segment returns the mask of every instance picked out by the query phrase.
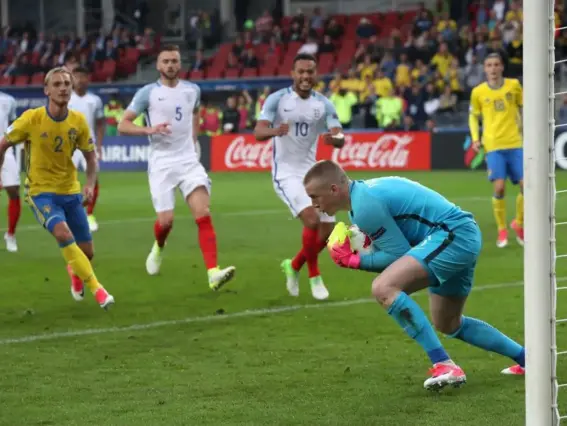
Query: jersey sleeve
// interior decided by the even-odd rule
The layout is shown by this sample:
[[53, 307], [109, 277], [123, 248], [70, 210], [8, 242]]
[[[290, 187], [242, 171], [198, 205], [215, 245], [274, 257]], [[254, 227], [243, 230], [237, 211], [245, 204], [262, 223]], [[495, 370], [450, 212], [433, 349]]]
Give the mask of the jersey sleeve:
[[90, 135], [90, 130], [87, 122], [83, 115], [79, 117], [80, 123], [79, 121], [77, 140], [77, 148], [83, 152], [90, 152], [94, 151], [95, 147], [94, 141], [91, 134]]
[[268, 121], [271, 123], [273, 123], [276, 117], [278, 107], [280, 99], [283, 95], [283, 92], [276, 92], [269, 95], [266, 99], [264, 103], [261, 111], [258, 120]]
[[137, 116], [143, 113], [147, 110], [149, 106], [149, 102], [152, 85], [147, 85], [137, 91], [134, 96], [132, 100], [127, 108], [128, 111], [133, 111]]
[[523, 88], [520, 81], [518, 79], [516, 82], [516, 100], [517, 104], [519, 107], [523, 107]]
[[17, 116], [17, 102], [15, 98], [12, 98], [11, 100], [9, 114], [9, 122], [12, 122], [16, 120]]
[[337, 112], [335, 107], [331, 100], [324, 98], [325, 108], [325, 112], [326, 124], [328, 129], [335, 128], [343, 128], [338, 118]]
[[101, 98], [97, 96], [96, 99], [95, 116], [96, 120], [99, 120], [104, 118], [105, 117], [104, 112], [104, 106]]
[[469, 110], [470, 114], [475, 116], [477, 117], [481, 115], [481, 107], [478, 92], [478, 88], [474, 88], [471, 93], [470, 106]]
[[194, 87], [195, 87], [196, 95], [195, 103], [193, 111], [194, 113], [198, 113], [201, 105], [201, 90], [199, 86], [195, 84]]
[[411, 246], [394, 220], [383, 200], [378, 197], [372, 196], [364, 196], [364, 205], [359, 207], [363, 209], [355, 215], [356, 224], [365, 234], [370, 236], [375, 251], [361, 256], [360, 269], [375, 272], [381, 272], [411, 249]]
[[7, 129], [5, 133], [5, 137], [6, 141], [10, 144], [16, 144], [21, 143], [25, 141], [29, 138], [31, 130], [32, 123], [31, 122], [31, 117], [33, 113], [33, 110], [29, 110], [25, 112], [10, 125]]

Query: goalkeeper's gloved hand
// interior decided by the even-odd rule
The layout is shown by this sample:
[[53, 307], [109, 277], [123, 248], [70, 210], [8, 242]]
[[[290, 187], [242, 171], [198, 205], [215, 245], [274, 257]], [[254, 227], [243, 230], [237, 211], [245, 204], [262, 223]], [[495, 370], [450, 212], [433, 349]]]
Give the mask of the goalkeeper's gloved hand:
[[352, 251], [349, 238], [349, 230], [343, 222], [338, 222], [329, 238], [328, 245], [327, 244], [332, 260], [339, 266], [354, 269], [359, 269], [360, 265], [360, 256]]

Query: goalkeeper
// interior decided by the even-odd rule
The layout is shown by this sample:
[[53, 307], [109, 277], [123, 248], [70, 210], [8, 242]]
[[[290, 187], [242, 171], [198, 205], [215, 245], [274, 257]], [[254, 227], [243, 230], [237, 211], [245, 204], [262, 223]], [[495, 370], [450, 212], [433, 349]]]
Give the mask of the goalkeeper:
[[449, 385], [457, 387], [467, 382], [464, 371], [451, 360], [422, 309], [409, 295], [429, 287], [432, 322], [440, 332], [480, 348], [506, 356], [514, 360], [517, 364], [502, 371], [505, 375], [524, 375], [525, 351], [522, 346], [485, 322], [463, 315], [463, 309], [471, 289], [476, 264], [482, 244], [481, 233], [472, 215], [462, 210], [435, 191], [407, 179], [395, 177], [378, 178], [365, 181], [351, 181], [340, 166], [331, 161], [322, 161], [315, 164], [304, 177], [304, 185], [316, 208], [332, 216], [339, 211], [348, 211], [350, 220], [372, 240], [373, 253], [361, 255], [351, 249], [346, 224], [338, 223], [328, 240], [328, 247], [334, 262], [342, 267], [382, 273], [372, 282], [372, 294], [409, 336], [423, 348], [432, 362], [431, 376], [423, 383], [426, 389], [437, 390]]

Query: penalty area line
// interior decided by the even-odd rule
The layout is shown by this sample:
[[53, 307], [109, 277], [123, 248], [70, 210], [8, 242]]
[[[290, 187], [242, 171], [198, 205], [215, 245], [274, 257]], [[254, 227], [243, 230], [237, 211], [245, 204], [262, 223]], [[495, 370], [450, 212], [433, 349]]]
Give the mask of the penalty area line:
[[[85, 336], [140, 331], [163, 327], [197, 323], [206, 323], [218, 321], [226, 321], [239, 318], [247, 317], [270, 316], [283, 313], [307, 310], [331, 308], [344, 307], [370, 303], [376, 303], [373, 298], [361, 298], [357, 299], [329, 302], [324, 302], [313, 304], [300, 304], [270, 308], [252, 309], [239, 312], [226, 314], [191, 317], [175, 320], [168, 320], [117, 327], [99, 328], [31, 335], [0, 340], [0, 346], [23, 343], [54, 340], [65, 338], [80, 337]], [[515, 281], [517, 282], [499, 283], [484, 285], [473, 287], [473, 291], [484, 291], [523, 286], [523, 281]], [[567, 276], [563, 278], [557, 278], [558, 282], [567, 280]], [[421, 296], [428, 293], [420, 292], [414, 296]]]

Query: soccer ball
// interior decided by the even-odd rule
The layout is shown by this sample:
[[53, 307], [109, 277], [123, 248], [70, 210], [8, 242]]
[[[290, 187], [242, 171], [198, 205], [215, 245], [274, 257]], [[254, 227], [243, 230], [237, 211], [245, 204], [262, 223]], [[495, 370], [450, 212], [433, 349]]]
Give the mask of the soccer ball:
[[361, 254], [368, 254], [373, 252], [372, 242], [369, 237], [365, 234], [355, 225], [351, 225], [349, 228], [349, 237], [351, 249], [356, 253]]

